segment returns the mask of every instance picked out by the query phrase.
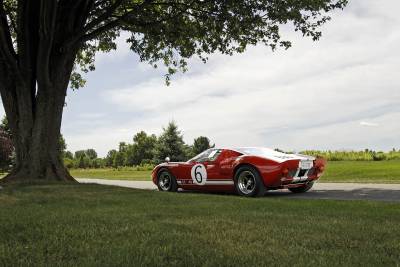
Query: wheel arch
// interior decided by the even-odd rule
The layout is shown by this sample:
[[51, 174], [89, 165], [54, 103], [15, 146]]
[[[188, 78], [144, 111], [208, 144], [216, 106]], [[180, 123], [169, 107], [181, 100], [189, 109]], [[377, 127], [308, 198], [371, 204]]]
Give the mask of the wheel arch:
[[261, 183], [258, 187], [257, 191], [255, 191], [255, 195], [253, 192], [251, 196], [263, 196], [265, 193], [267, 189], [265, 185], [265, 182], [260, 170], [256, 165], [246, 162], [242, 162], [244, 163], [239, 163], [238, 165], [234, 167], [234, 180], [235, 188], [238, 193], [239, 194], [243, 194], [238, 191], [240, 191], [237, 186], [236, 175], [239, 169], [243, 167], [250, 167], [256, 171], [259, 176], [260, 181], [261, 179]]
[[163, 166], [161, 167], [157, 170], [155, 174], [156, 174], [156, 178], [158, 181], [159, 175], [160, 173], [165, 170], [169, 172], [173, 175], [172, 171], [166, 166]]
[[156, 184], [160, 191], [164, 191], [165, 190], [160, 190], [159, 182], [160, 176], [160, 174], [164, 171], [168, 172], [170, 177], [171, 177], [171, 188], [168, 190], [166, 191], [176, 192], [179, 187], [178, 183], [177, 182], [176, 177], [170, 168], [167, 167], [169, 166], [162, 166], [156, 170], [155, 173], [154, 177], [155, 175]]
[[239, 169], [239, 168], [247, 166], [254, 168], [257, 171], [263, 181], [263, 178], [260, 171], [258, 167], [253, 164], [245, 162], [241, 162], [243, 163], [240, 163], [234, 167], [233, 172], [233, 176], [234, 180], [236, 178], [236, 174]]

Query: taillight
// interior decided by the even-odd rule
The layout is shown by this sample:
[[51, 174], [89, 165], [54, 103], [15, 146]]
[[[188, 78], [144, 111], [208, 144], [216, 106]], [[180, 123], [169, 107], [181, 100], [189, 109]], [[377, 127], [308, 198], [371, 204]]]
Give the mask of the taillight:
[[282, 176], [286, 177], [288, 175], [289, 171], [286, 167], [284, 170], [283, 168], [282, 175]]

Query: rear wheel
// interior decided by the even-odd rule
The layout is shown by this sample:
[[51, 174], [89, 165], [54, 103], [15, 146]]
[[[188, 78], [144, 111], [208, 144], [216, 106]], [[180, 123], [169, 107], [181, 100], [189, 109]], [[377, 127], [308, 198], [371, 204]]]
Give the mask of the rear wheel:
[[294, 193], [303, 193], [309, 191], [312, 187], [314, 183], [315, 182], [310, 182], [306, 184], [299, 187], [289, 188], [290, 191]]
[[163, 191], [176, 192], [178, 188], [177, 183], [175, 178], [169, 170], [163, 169], [158, 174], [157, 186], [159, 190], [159, 191]]
[[263, 196], [265, 193], [265, 188], [260, 175], [254, 167], [250, 166], [243, 166], [238, 169], [235, 174], [235, 185], [236, 191], [239, 195], [249, 197]]

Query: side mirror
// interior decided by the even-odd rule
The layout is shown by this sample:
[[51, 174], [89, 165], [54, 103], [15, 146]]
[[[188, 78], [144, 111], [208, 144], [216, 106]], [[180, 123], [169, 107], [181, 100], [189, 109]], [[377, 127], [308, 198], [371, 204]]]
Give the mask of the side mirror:
[[166, 163], [170, 162], [170, 158], [168, 157], [167, 157], [165, 158], [165, 162], [168, 162]]

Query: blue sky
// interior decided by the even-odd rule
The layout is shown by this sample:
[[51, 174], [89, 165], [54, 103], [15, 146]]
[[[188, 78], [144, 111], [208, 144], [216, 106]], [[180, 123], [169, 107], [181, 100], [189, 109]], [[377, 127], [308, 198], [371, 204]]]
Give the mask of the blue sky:
[[175, 120], [182, 131], [186, 142], [192, 143], [194, 137], [206, 135], [218, 146], [264, 146], [291, 150], [314, 149], [370, 149], [387, 150], [400, 147], [400, 54], [398, 47], [400, 43], [400, 19], [397, 14], [400, 7], [398, 0], [350, 0], [350, 5], [342, 12], [335, 13], [332, 20], [323, 29], [323, 38], [318, 42], [314, 42], [288, 30], [284, 30], [284, 36], [293, 42], [293, 47], [287, 51], [281, 50], [272, 52], [264, 46], [251, 47], [244, 54], [232, 56], [212, 55], [206, 65], [196, 59], [190, 60], [189, 73], [174, 75], [171, 86], [165, 86], [164, 77], [165, 69], [154, 69], [145, 63], [141, 63], [124, 42], [125, 34], [118, 41], [118, 50], [110, 53], [97, 55], [96, 71], [86, 75], [87, 86], [77, 91], [69, 90], [63, 120], [62, 132], [66, 139], [69, 150], [93, 148], [103, 157], [109, 149], [117, 148], [119, 141], [131, 142], [134, 134], [141, 130], [151, 133], [159, 134], [164, 126], [171, 120]]

